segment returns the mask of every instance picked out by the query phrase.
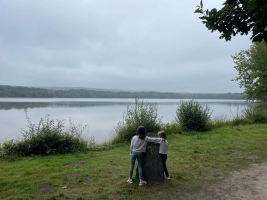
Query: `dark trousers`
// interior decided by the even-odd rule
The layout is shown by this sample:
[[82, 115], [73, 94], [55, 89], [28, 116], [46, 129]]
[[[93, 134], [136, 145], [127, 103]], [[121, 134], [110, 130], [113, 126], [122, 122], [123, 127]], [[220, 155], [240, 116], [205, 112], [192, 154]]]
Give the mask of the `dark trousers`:
[[160, 154], [160, 155], [162, 162], [164, 171], [167, 177], [168, 175], [169, 177], [169, 174], [166, 166], [167, 154]]

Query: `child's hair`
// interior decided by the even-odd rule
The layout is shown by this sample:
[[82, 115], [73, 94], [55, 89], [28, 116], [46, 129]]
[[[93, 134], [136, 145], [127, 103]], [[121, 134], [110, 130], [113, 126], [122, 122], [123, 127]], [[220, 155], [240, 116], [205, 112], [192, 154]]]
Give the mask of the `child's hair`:
[[137, 134], [138, 134], [140, 139], [144, 139], [146, 136], [145, 132], [146, 133], [145, 127], [143, 126], [139, 126], [137, 130]]
[[162, 138], [166, 139], [166, 133], [164, 131], [160, 131], [159, 133], [158, 131], [158, 135], [161, 139]]

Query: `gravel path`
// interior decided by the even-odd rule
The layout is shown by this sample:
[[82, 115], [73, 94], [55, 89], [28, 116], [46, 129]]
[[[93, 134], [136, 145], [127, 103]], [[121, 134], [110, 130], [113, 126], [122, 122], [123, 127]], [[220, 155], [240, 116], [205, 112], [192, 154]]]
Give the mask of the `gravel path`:
[[198, 192], [194, 194], [190, 194], [186, 195], [183, 199], [190, 200], [267, 200], [267, 163], [263, 163], [259, 164], [252, 164], [250, 168], [246, 170], [238, 171], [234, 172], [231, 176], [221, 181], [215, 185], [209, 187]]

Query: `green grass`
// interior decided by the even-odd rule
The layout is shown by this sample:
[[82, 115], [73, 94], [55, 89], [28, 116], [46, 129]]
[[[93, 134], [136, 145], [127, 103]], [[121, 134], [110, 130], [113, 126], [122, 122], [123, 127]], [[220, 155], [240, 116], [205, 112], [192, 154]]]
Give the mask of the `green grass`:
[[[109, 199], [109, 195], [113, 195], [127, 199], [179, 199], [184, 193], [196, 191], [198, 188], [205, 187], [218, 181], [225, 177], [233, 171], [246, 168], [252, 163], [265, 161], [267, 153], [267, 124], [252, 124], [254, 125], [234, 126], [228, 126], [190, 135], [167, 135], [169, 144], [169, 148], [167, 164], [168, 169], [173, 179], [169, 181], [149, 182], [147, 186], [139, 187], [136, 179], [132, 185], [126, 183], [130, 165], [130, 160], [129, 149], [130, 143], [118, 145], [115, 148], [97, 151], [91, 151], [87, 153], [77, 153], [73, 154], [30, 157], [10, 157], [1, 158], [0, 163], [0, 199]], [[70, 167], [64, 165], [77, 162], [82, 161], [75, 166]], [[63, 186], [67, 186], [67, 189], [62, 189]]]

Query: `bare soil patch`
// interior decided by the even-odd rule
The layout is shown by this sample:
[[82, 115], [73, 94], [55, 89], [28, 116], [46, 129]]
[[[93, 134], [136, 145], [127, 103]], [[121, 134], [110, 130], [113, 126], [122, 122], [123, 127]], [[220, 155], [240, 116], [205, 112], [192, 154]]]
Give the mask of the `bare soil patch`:
[[117, 200], [125, 198], [126, 196], [122, 194], [118, 193], [112, 193], [108, 195], [109, 199], [112, 200]]
[[254, 155], [250, 155], [252, 156], [248, 156], [248, 159], [253, 160], [261, 159], [259, 158], [261, 157]]
[[84, 159], [86, 160], [81, 160], [74, 163], [72, 163], [64, 165], [64, 167], [68, 167], [73, 168], [78, 166], [81, 165], [89, 159]]
[[227, 178], [219, 182], [214, 185], [204, 189], [202, 189], [194, 194], [187, 194], [181, 199], [192, 200], [215, 200], [213, 199], [220, 200], [267, 200], [267, 163], [262, 163], [260, 164], [252, 164], [250, 168], [246, 170], [237, 171]]
[[53, 190], [53, 186], [49, 184], [45, 183], [45, 184], [41, 186], [43, 187], [41, 187], [36, 191], [33, 193], [36, 195], [42, 194], [46, 194], [52, 191]]
[[93, 179], [89, 178], [91, 177], [86, 177], [85, 180], [87, 182], [94, 182]]
[[114, 165], [113, 166], [117, 165], [115, 162], [111, 161], [110, 160], [110, 165]]
[[78, 198], [70, 197], [57, 197], [56, 200], [76, 200]]
[[242, 149], [238, 148], [227, 148], [228, 151], [234, 151], [232, 152], [237, 151], [242, 151]]
[[66, 177], [71, 178], [76, 178], [81, 176], [81, 173], [79, 172], [77, 173], [66, 174]]

